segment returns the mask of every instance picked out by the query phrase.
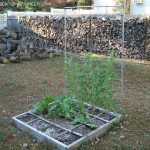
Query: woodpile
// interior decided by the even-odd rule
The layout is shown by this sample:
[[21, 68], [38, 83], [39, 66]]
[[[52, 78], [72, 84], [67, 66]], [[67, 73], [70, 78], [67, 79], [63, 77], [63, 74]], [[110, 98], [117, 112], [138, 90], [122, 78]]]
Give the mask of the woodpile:
[[[100, 54], [109, 55], [112, 50], [115, 52], [115, 57], [121, 57], [122, 53], [121, 44], [122, 46], [122, 21], [116, 17], [116, 15], [92, 15], [88, 16], [81, 16], [67, 17], [67, 49], [76, 52], [91, 51]], [[52, 16], [48, 17], [20, 17], [20, 37], [26, 37], [27, 42], [31, 42], [38, 47], [42, 48], [48, 45], [51, 49], [62, 50], [64, 49], [64, 16]], [[138, 17], [126, 16], [125, 21], [125, 40], [124, 57], [134, 59], [144, 59], [146, 54], [146, 59], [150, 58], [150, 37], [146, 30], [150, 25], [149, 22], [147, 27], [147, 21], [150, 21], [143, 17]], [[145, 45], [147, 41], [148, 50]], [[4, 48], [7, 45], [3, 45]], [[146, 36], [148, 39], [146, 40]]]
[[62, 21], [64, 22], [63, 18], [57, 16], [52, 18], [46, 17], [21, 17], [19, 21], [20, 21], [20, 36], [22, 37], [26, 37], [28, 42], [32, 42], [38, 47], [44, 47], [48, 45], [52, 48], [50, 49], [56, 49], [58, 50], [61, 45], [63, 49], [63, 44], [62, 37], [64, 30], [64, 23], [60, 22]]
[[47, 58], [54, 56], [59, 52], [59, 56], [64, 54], [61, 52], [63, 51], [56, 51], [51, 49], [47, 46], [43, 47], [39, 47], [32, 42], [33, 41], [28, 42], [26, 37], [22, 37], [21, 39], [18, 39], [18, 35], [17, 34], [14, 30], [10, 30], [6, 28], [4, 28], [4, 29], [0, 31], [0, 63], [6, 64], [10, 62], [14, 63], [18, 63], [22, 61], [30, 61], [34, 58], [39, 60]]
[[[147, 29], [147, 48], [146, 51], [147, 49], [145, 56], [146, 54], [146, 59], [150, 61], [150, 24]], [[150, 18], [150, 17], [149, 16], [149, 18]]]

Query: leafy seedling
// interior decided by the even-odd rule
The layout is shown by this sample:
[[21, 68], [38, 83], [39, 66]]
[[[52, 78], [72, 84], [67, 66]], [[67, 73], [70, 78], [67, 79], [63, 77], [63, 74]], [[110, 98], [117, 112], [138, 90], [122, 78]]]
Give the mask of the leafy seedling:
[[48, 114], [49, 106], [49, 104], [53, 102], [55, 99], [55, 97], [50, 95], [51, 96], [46, 96], [43, 100], [34, 105], [34, 112], [40, 115], [41, 114], [46, 115], [44, 114]]

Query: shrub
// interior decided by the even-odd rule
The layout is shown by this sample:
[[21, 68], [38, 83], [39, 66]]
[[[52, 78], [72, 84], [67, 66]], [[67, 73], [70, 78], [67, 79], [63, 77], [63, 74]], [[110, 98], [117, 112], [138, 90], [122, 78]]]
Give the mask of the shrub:
[[78, 0], [78, 5], [81, 6], [91, 6], [93, 4], [93, 0]]

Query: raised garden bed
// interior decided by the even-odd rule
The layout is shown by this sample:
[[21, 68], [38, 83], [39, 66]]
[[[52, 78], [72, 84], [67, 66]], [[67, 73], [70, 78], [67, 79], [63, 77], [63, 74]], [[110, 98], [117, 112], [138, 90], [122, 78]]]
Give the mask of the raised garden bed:
[[60, 117], [52, 119], [47, 119], [36, 115], [29, 111], [14, 117], [13, 118], [14, 123], [16, 124], [18, 128], [31, 135], [38, 139], [40, 141], [47, 140], [50, 142], [59, 149], [62, 150], [69, 150], [78, 146], [84, 141], [97, 137], [103, 134], [111, 127], [112, 123], [117, 122], [119, 122], [121, 118], [121, 115], [112, 113], [97, 107], [94, 107], [88, 104], [86, 104], [86, 108], [89, 113], [94, 126], [93, 128], [89, 125], [85, 123], [80, 123], [73, 125], [70, 119]]

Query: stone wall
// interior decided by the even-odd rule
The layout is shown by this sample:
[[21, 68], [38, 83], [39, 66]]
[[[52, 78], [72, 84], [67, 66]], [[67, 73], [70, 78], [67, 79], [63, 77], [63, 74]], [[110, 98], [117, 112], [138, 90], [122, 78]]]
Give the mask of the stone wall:
[[[67, 17], [67, 49], [75, 52], [90, 51], [95, 53], [109, 55], [113, 49], [116, 57], [121, 57], [121, 52], [122, 30], [122, 21], [114, 15], [93, 15], [91, 16], [85, 16]], [[51, 49], [64, 49], [64, 16], [53, 16], [49, 17], [21, 17], [19, 21], [20, 23], [20, 37], [27, 37], [28, 42], [33, 42], [36, 47], [44, 47], [48, 45]], [[124, 22], [125, 20], [125, 48], [124, 50], [125, 58], [138, 59], [145, 59], [150, 60], [150, 27], [149, 20], [145, 17], [136, 17], [126, 16]]]

